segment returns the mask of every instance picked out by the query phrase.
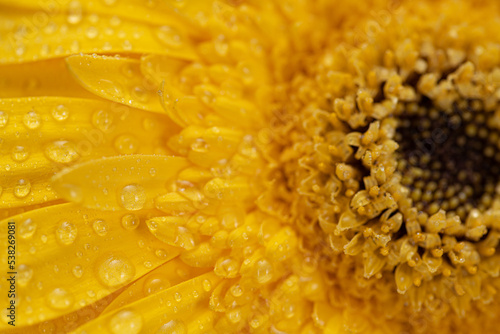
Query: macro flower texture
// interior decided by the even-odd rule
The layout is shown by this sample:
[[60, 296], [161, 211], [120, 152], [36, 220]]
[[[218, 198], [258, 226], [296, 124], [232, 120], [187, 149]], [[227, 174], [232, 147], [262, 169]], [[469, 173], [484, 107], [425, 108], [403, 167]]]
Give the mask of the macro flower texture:
[[203, 334], [207, 333], [342, 334], [497, 333], [500, 309], [500, 4], [494, 0], [362, 0], [0, 0], [0, 332], [5, 333]]

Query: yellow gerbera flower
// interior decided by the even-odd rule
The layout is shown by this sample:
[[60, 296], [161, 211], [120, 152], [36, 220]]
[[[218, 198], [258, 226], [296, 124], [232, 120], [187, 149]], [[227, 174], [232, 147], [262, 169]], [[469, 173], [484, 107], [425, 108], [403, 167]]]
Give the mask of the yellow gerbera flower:
[[7, 333], [435, 333], [495, 333], [499, 308], [500, 171], [500, 8], [495, 1], [297, 0], [280, 1], [240, 0], [0, 0], [0, 296], [1, 331]]

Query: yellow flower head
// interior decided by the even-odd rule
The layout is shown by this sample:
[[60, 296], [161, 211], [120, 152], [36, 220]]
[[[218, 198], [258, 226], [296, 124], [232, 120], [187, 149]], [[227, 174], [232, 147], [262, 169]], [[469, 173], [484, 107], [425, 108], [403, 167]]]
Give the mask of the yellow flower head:
[[495, 1], [297, 0], [280, 1], [248, 0], [0, 0], [0, 220], [0, 329], [6, 333], [319, 333], [495, 333], [498, 315], [500, 204], [500, 9]]

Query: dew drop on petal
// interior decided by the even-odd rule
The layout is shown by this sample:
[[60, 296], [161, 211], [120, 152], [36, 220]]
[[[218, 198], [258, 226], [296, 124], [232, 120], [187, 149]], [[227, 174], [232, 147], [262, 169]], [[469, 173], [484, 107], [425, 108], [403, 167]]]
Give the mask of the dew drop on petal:
[[153, 178], [156, 174], [156, 169], [154, 168], [151, 168], [149, 171], [149, 173]]
[[111, 128], [113, 124], [113, 116], [110, 112], [103, 110], [98, 110], [92, 114], [92, 122], [95, 127], [104, 132], [108, 132]]
[[142, 316], [138, 313], [128, 310], [122, 310], [112, 317], [109, 324], [110, 329], [113, 334], [125, 334], [123, 333], [132, 334], [136, 334], [140, 332], [143, 325], [143, 321]]
[[77, 237], [78, 231], [77, 227], [72, 223], [70, 222], [65, 221], [60, 224], [56, 230], [56, 239], [63, 245], [69, 245], [73, 243]]
[[111, 255], [101, 261], [97, 268], [98, 277], [105, 286], [112, 287], [118, 286], [126, 283], [130, 281], [134, 278], [135, 274], [135, 268], [132, 262], [127, 258], [123, 256], [119, 255]]
[[82, 18], [82, 6], [80, 2], [76, 0], [72, 0], [68, 5], [68, 18], [67, 16], [68, 23], [73, 24], [77, 24], [81, 22]]
[[117, 83], [116, 81], [112, 81], [107, 79], [101, 79], [97, 82], [100, 88], [101, 93], [108, 95], [113, 98], [119, 99], [123, 99], [124, 94], [124, 90], [121, 84]]
[[30, 193], [31, 189], [31, 184], [28, 180], [22, 179], [20, 179], [17, 183], [14, 189], [14, 195], [19, 198], [23, 198], [27, 196]]
[[143, 289], [145, 294], [148, 295], [154, 294], [162, 290], [168, 289], [171, 285], [169, 281], [162, 277], [158, 275], [159, 276], [153, 276], [147, 279], [144, 284], [144, 288]]
[[63, 184], [62, 187], [62, 191], [69, 197], [68, 199], [76, 203], [82, 202], [83, 200], [83, 194], [82, 190], [79, 186], [72, 184]]
[[30, 111], [24, 116], [23, 121], [24, 125], [29, 129], [35, 129], [39, 127], [41, 122], [41, 117], [34, 111]]
[[72, 294], [66, 290], [62, 288], [57, 288], [53, 290], [47, 295], [47, 304], [54, 309], [59, 310], [63, 310], [68, 308], [73, 304], [74, 300], [74, 298]]
[[106, 221], [99, 219], [98, 219], [93, 222], [93, 230], [100, 236], [104, 236], [108, 233], [109, 227], [108, 223]]
[[33, 275], [33, 271], [32, 268], [27, 265], [23, 264], [22, 264], [17, 267], [17, 282], [19, 286], [23, 287], [27, 285], [31, 279]]
[[263, 284], [267, 283], [268, 282], [272, 279], [273, 275], [273, 269], [271, 263], [266, 259], [262, 259], [256, 262], [256, 276], [258, 283]]
[[130, 210], [139, 210], [143, 208], [146, 201], [146, 194], [145, 189], [140, 185], [136, 184], [132, 184], [124, 187], [121, 191], [120, 196], [120, 200], [121, 204], [125, 209]]
[[178, 48], [183, 44], [182, 39], [178, 32], [176, 30], [169, 26], [162, 26], [156, 29], [156, 35], [160, 41], [169, 47]]
[[142, 87], [141, 86], [137, 86], [132, 89], [132, 98], [142, 103], [148, 103], [151, 97], [150, 93]]
[[0, 111], [0, 128], [2, 128], [6, 126], [9, 118], [8, 114], [4, 111]]
[[28, 158], [29, 154], [29, 153], [25, 147], [23, 146], [14, 146], [12, 149], [12, 159], [17, 162], [21, 162], [26, 160]]
[[166, 323], [159, 328], [156, 332], [156, 334], [186, 334], [188, 333], [186, 324], [183, 321], [174, 319]]
[[210, 281], [206, 279], [202, 283], [203, 289], [207, 292], [211, 291], [212, 287], [212, 285]]
[[71, 142], [60, 140], [49, 144], [45, 149], [45, 153], [48, 159], [55, 162], [60, 163], [70, 163], [76, 161], [79, 157], [75, 145]]
[[69, 111], [67, 107], [63, 105], [59, 105], [55, 107], [54, 107], [52, 111], [52, 115], [55, 120], [58, 121], [64, 121], [68, 118], [69, 114]]
[[139, 147], [139, 141], [134, 137], [130, 135], [119, 135], [115, 141], [114, 145], [118, 152], [122, 154], [132, 154], [136, 153]]
[[98, 29], [96, 27], [92, 26], [91, 26], [87, 28], [85, 32], [85, 36], [90, 39], [93, 39], [97, 37], [99, 33]]
[[124, 229], [129, 230], [133, 230], [137, 228], [139, 226], [140, 220], [138, 216], [134, 214], [126, 214], [128, 215], [124, 215], [121, 220], [122, 226]]
[[77, 265], [73, 267], [72, 271], [73, 275], [77, 278], [81, 278], [83, 275], [83, 270], [81, 266]]

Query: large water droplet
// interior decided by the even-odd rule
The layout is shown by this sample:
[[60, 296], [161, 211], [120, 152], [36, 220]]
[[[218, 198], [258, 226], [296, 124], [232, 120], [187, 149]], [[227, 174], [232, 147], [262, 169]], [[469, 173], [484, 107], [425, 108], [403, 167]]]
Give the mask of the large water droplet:
[[156, 334], [187, 334], [187, 327], [186, 325], [183, 321], [175, 319], [166, 323], [159, 328], [156, 332]]
[[17, 281], [19, 285], [19, 286], [23, 287], [27, 285], [31, 279], [33, 275], [33, 271], [28, 265], [22, 264], [17, 267], [17, 273], [18, 273], [17, 277]]
[[136, 312], [128, 310], [122, 310], [112, 317], [109, 324], [112, 333], [117, 334], [125, 334], [123, 333], [132, 334], [136, 334], [140, 332], [142, 328], [143, 324], [143, 320], [140, 314]]
[[57, 288], [53, 290], [47, 295], [47, 304], [51, 307], [58, 310], [63, 310], [68, 308], [73, 304], [74, 300], [74, 298], [72, 294], [66, 290], [62, 288]]
[[34, 111], [30, 111], [24, 116], [23, 121], [24, 125], [29, 129], [35, 129], [39, 127], [41, 122], [41, 117]]
[[63, 105], [59, 105], [55, 107], [54, 107], [52, 111], [52, 115], [55, 120], [58, 121], [63, 121], [67, 119], [69, 115], [69, 111], [67, 107]]
[[118, 286], [126, 283], [130, 281], [134, 278], [135, 274], [135, 268], [132, 262], [127, 258], [123, 256], [114, 254], [109, 256], [100, 263], [97, 268], [98, 277], [105, 286], [112, 287]]
[[97, 235], [98, 234], [100, 236], [104, 236], [108, 233], [109, 227], [109, 225], [103, 220], [98, 219], [93, 222], [93, 228]]
[[124, 229], [129, 230], [133, 230], [137, 228], [139, 226], [140, 220], [135, 214], [128, 214], [124, 216], [123, 215], [121, 222]]
[[30, 193], [31, 189], [31, 184], [28, 180], [22, 179], [20, 179], [17, 183], [14, 189], [14, 195], [19, 198], [23, 198], [27, 196]]
[[9, 117], [7, 113], [3, 111], [0, 111], [0, 128], [1, 128], [5, 127], [8, 121]]
[[12, 159], [17, 162], [21, 162], [26, 160], [28, 158], [29, 154], [29, 153], [25, 147], [23, 146], [14, 146], [12, 149]]
[[183, 42], [181, 37], [177, 31], [173, 28], [169, 26], [160, 26], [156, 31], [156, 35], [160, 41], [169, 47], [175, 48], [179, 48], [182, 44]]
[[75, 145], [71, 142], [65, 141], [55, 141], [47, 146], [45, 150], [45, 155], [51, 160], [58, 163], [70, 163], [78, 160], [79, 156], [76, 149]]
[[125, 209], [130, 210], [139, 210], [143, 208], [146, 201], [146, 194], [145, 189], [140, 185], [136, 184], [132, 184], [124, 187], [121, 191], [120, 196], [120, 200], [121, 204]]
[[68, 245], [72, 244], [75, 240], [77, 236], [78, 230], [76, 226], [72, 223], [71, 222], [63, 221], [56, 230], [56, 239], [63, 245]]
[[104, 132], [106, 132], [110, 131], [113, 124], [113, 115], [109, 112], [105, 110], [99, 110], [95, 112], [94, 112], [92, 116], [92, 121], [93, 125], [99, 129]]

